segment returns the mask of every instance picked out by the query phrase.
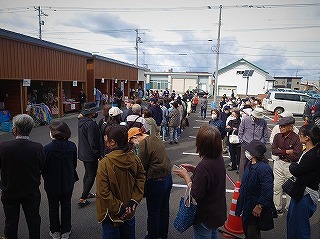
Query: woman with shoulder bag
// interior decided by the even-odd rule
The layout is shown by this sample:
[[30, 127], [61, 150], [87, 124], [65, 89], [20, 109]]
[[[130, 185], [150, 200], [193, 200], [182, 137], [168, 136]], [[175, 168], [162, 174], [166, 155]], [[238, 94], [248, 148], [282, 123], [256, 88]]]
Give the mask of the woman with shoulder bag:
[[309, 124], [301, 127], [299, 131], [300, 142], [306, 146], [305, 152], [301, 156], [299, 163], [292, 163], [289, 168], [291, 174], [296, 177], [296, 180], [293, 187], [293, 194], [290, 203], [287, 216], [287, 238], [294, 239], [304, 239], [311, 238], [310, 219], [316, 210], [319, 198], [320, 168], [320, 129], [314, 124]]
[[[202, 125], [199, 130], [196, 139], [196, 147], [202, 160], [195, 166], [188, 164], [181, 164], [179, 169], [175, 169], [173, 172], [180, 177], [184, 179], [189, 188], [191, 187], [191, 195], [197, 204], [197, 208], [193, 225], [194, 239], [217, 239], [217, 228], [223, 225], [227, 218], [226, 215], [226, 199], [225, 195], [226, 189], [226, 174], [223, 157], [222, 156], [222, 142], [219, 130], [215, 127], [208, 125]], [[193, 174], [191, 178], [187, 172], [192, 172]]]
[[[240, 161], [241, 150], [241, 146], [239, 140], [237, 144], [236, 142], [238, 137], [238, 129], [241, 122], [240, 113], [240, 111], [236, 110], [232, 112], [232, 117], [233, 115], [234, 119], [229, 121], [227, 127], [226, 125], [226, 129], [229, 141], [229, 150], [231, 162], [232, 163], [231, 168], [227, 170], [230, 171], [237, 170], [237, 174]], [[231, 137], [235, 137], [235, 140], [231, 140], [230, 141]]]

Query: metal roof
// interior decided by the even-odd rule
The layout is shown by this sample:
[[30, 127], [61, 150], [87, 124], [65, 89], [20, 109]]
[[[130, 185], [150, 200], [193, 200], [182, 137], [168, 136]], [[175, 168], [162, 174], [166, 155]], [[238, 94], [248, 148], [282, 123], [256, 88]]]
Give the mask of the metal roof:
[[255, 68], [261, 71], [266, 74], [270, 74], [268, 72], [255, 65], [248, 61], [242, 58], [237, 61], [226, 66], [218, 70], [219, 74], [223, 74], [221, 73], [228, 71], [228, 69], [230, 69], [241, 63], [246, 63]]
[[102, 56], [98, 55], [94, 55], [96, 54], [92, 55], [93, 58], [101, 60], [110, 62], [123, 65], [130, 67], [139, 69], [140, 70], [148, 71], [149, 70], [148, 68], [138, 67], [136, 65], [124, 62], [117, 60]]
[[11, 39], [28, 43], [58, 50], [75, 54], [86, 57], [92, 57], [92, 54], [90, 53], [79, 50], [61, 45], [47, 41], [28, 36], [10, 31], [0, 28], [0, 37], [8, 38]]
[[36, 38], [18, 33], [7, 30], [0, 28], [0, 37], [2, 37], [28, 43], [31, 44], [54, 49], [61, 51], [67, 52], [82, 56], [89, 58], [94, 58], [119, 64], [145, 71], [149, 71], [149, 69], [147, 68], [142, 67], [138, 67], [132, 64], [120, 61], [102, 56], [98, 55], [94, 55], [88, 52], [83, 51], [72, 48], [58, 44]]

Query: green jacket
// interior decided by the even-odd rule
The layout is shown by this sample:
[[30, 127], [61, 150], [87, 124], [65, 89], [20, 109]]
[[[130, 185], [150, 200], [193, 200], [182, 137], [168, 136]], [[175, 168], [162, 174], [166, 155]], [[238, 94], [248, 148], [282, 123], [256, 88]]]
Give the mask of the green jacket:
[[[96, 207], [97, 219], [100, 223], [108, 216], [111, 221], [113, 221], [115, 226], [119, 225], [124, 222], [115, 214], [119, 213], [122, 205], [125, 207], [132, 198], [138, 205], [143, 198], [145, 179], [145, 171], [140, 160], [133, 151], [125, 153], [121, 150], [114, 150], [108, 154], [102, 159], [99, 162], [96, 179], [97, 190]], [[134, 215], [134, 211], [125, 218], [125, 220], [131, 219]]]
[[167, 175], [171, 174], [171, 163], [169, 158], [165, 147], [161, 139], [155, 136], [152, 135], [148, 136], [139, 143], [139, 157], [146, 171], [147, 179], [156, 179], [167, 176]]

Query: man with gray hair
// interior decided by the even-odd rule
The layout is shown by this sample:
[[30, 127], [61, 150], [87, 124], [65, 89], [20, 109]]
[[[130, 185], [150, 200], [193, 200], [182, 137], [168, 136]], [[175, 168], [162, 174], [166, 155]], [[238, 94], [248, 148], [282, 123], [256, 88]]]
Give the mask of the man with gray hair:
[[141, 106], [138, 104], [133, 104], [132, 107], [132, 112], [133, 114], [128, 116], [126, 122], [126, 123], [128, 130], [133, 127], [137, 127], [140, 128], [143, 133], [149, 133], [150, 131], [149, 127], [146, 121], [141, 115]]
[[23, 114], [19, 114], [13, 118], [13, 134], [15, 138], [14, 140], [0, 143], [0, 171], [1, 175], [0, 184], [0, 188], [2, 191], [1, 200], [3, 204], [5, 219], [5, 225], [4, 232], [5, 238], [16, 239], [20, 213], [20, 205], [22, 205], [29, 231], [29, 238], [36, 239], [40, 239], [40, 225], [41, 219], [39, 213], [39, 209], [41, 198], [40, 190], [39, 189], [42, 163], [44, 159], [44, 150], [41, 144], [30, 141], [29, 135], [34, 125], [34, 121], [29, 115]]

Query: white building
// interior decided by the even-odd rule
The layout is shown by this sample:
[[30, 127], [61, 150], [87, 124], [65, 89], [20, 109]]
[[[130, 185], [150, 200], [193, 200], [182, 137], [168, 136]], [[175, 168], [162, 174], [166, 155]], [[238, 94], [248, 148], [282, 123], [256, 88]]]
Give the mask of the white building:
[[[255, 65], [249, 62], [242, 58], [239, 60], [219, 70], [217, 87], [218, 85], [218, 96], [225, 94], [230, 97], [233, 89], [235, 95], [253, 95], [264, 94], [267, 90], [272, 88], [274, 79], [269, 73]], [[243, 75], [246, 70], [253, 70], [253, 76], [245, 77]]]
[[212, 73], [202, 72], [145, 72], [146, 80], [146, 89], [159, 90], [165, 90], [167, 87], [170, 92], [174, 90], [178, 93], [182, 93], [188, 90], [197, 89], [195, 88], [201, 89], [205, 91], [209, 91], [210, 86], [212, 83]]

